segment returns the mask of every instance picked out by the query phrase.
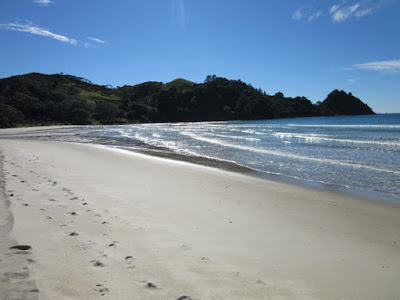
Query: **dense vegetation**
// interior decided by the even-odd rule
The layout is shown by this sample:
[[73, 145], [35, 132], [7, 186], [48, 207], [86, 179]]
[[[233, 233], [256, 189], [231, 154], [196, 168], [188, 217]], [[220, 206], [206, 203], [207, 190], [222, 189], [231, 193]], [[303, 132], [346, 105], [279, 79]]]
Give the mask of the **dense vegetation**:
[[284, 118], [352, 114], [373, 114], [372, 110], [365, 104], [351, 94], [336, 90], [330, 93], [325, 100], [314, 105], [305, 97], [289, 98], [279, 92], [273, 95], [269, 95], [260, 89], [255, 88], [239, 80], [230, 80], [214, 76], [207, 76], [205, 83], [198, 84], [182, 79], [178, 79], [166, 84], [159, 82], [148, 82], [132, 86], [126, 86], [115, 88], [93, 84], [86, 79], [63, 74], [49, 75], [32, 73], [27, 75], [15, 76], [0, 80], [0, 127], [9, 127], [25, 125], [54, 124], [116, 124], [146, 122], [207, 121], [216, 120], [235, 120]]

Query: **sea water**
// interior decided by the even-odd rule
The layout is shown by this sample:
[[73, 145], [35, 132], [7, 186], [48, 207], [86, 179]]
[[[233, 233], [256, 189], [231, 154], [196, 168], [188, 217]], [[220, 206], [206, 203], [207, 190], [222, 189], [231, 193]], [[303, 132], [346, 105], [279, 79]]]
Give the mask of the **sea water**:
[[275, 120], [220, 122], [146, 124], [109, 126], [94, 126], [47, 131], [43, 131], [37, 136], [58, 140], [99, 143], [136, 151], [145, 148], [161, 152], [168, 152], [189, 157], [197, 157], [220, 161], [245, 167], [260, 175], [267, 174], [310, 184], [318, 184], [361, 192], [380, 198], [400, 203], [400, 114], [379, 114], [381, 115], [303, 118]]

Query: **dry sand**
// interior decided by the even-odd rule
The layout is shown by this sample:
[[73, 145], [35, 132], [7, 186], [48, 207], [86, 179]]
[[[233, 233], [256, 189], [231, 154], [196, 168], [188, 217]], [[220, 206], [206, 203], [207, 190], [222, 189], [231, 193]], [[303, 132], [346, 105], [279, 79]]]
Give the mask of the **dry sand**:
[[[32, 141], [0, 140], [0, 151], [4, 157], [3, 186], [8, 197], [1, 196], [0, 299], [153, 299], [400, 299], [400, 209], [398, 205], [376, 202], [259, 179], [229, 172], [92, 145]], [[30, 251], [9, 250], [10, 246], [15, 244], [32, 246]], [[11, 205], [7, 209], [7, 198]]]

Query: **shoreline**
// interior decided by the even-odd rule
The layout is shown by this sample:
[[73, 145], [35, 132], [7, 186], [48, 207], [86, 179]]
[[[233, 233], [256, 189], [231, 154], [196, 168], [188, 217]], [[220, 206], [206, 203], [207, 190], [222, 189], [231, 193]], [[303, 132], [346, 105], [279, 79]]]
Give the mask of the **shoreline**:
[[101, 145], [107, 147], [125, 150], [135, 153], [140, 153], [146, 155], [168, 159], [180, 162], [181, 161], [196, 165], [219, 169], [224, 171], [233, 172], [260, 179], [271, 181], [313, 189], [321, 191], [325, 191], [335, 193], [344, 196], [348, 196], [368, 200], [400, 205], [400, 199], [397, 195], [382, 192], [341, 185], [328, 183], [322, 181], [312, 180], [308, 180], [296, 177], [292, 177], [284, 174], [276, 174], [264, 171], [254, 169], [238, 164], [234, 162], [199, 156], [191, 156], [172, 152], [154, 151], [144, 148], [140, 148], [130, 149], [126, 147], [103, 144], [97, 144], [93, 143], [93, 145]]
[[[129, 140], [129, 143], [125, 145], [118, 145], [122, 141], [117, 139], [116, 143], [109, 143], [113, 138], [108, 138], [104, 141], [99, 137], [86, 137], [87, 141], [82, 142], [73, 140], [60, 140], [54, 139], [54, 136], [46, 134], [47, 130], [83, 127], [75, 125], [62, 125], [58, 126], [51, 126], [3, 129], [0, 132], [0, 141], [2, 138], [9, 139], [38, 140], [77, 143], [100, 145], [107, 147], [126, 150], [131, 152], [178, 161], [182, 161], [196, 165], [204, 166], [246, 175], [271, 181], [283, 183], [323, 191], [332, 192], [340, 195], [353, 197], [386, 203], [396, 204], [400, 205], [400, 196], [379, 191], [364, 189], [355, 187], [329, 183], [317, 180], [311, 180], [294, 177], [283, 174], [276, 174], [265, 171], [254, 169], [239, 164], [233, 161], [221, 160], [214, 158], [202, 156], [192, 156], [174, 152], [169, 149], [154, 146], [138, 141]], [[44, 130], [44, 136], [36, 133]]]
[[316, 190], [324, 192], [328, 192], [343, 196], [353, 197], [365, 200], [374, 201], [396, 205], [400, 205], [400, 198], [395, 195], [382, 192], [363, 189], [359, 188], [328, 183], [321, 181], [303, 179], [282, 174], [276, 174], [254, 169], [238, 164], [235, 162], [200, 156], [192, 156], [166, 151], [159, 149], [156, 150], [144, 147], [140, 148], [131, 148], [122, 146], [118, 146], [106, 144], [88, 143], [83, 143], [85, 144], [102, 146], [114, 149], [126, 151], [164, 159], [187, 163], [191, 165], [207, 167], [222, 171], [231, 172], [259, 179], [296, 186], [302, 188], [307, 188], [312, 190]]
[[[379, 298], [394, 299], [400, 294], [397, 279], [400, 275], [400, 235], [397, 230], [400, 225], [400, 206], [392, 204], [376, 202], [252, 177], [245, 175], [96, 145], [22, 140], [0, 140], [0, 148], [4, 155], [6, 192], [14, 192], [10, 208], [15, 220], [11, 235], [17, 242], [31, 245], [34, 263], [28, 265], [39, 291], [39, 299], [95, 299], [100, 296], [109, 299], [176, 299], [189, 295], [193, 299], [375, 299]], [[1, 259], [6, 253], [0, 251]]]

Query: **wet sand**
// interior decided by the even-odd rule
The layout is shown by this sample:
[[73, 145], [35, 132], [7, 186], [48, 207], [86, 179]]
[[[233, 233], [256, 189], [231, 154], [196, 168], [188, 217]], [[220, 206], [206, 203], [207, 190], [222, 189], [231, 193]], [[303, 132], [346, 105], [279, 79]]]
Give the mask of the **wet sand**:
[[[400, 209], [398, 205], [376, 202], [247, 176], [191, 164], [93, 145], [34, 141], [0, 140], [0, 151], [3, 157], [3, 179], [1, 183], [6, 195], [1, 198], [0, 213], [2, 217], [1, 238], [7, 241], [0, 248], [0, 295], [18, 293], [22, 299], [98, 299], [264, 299], [398, 299], [400, 294], [400, 230]], [[29, 251], [9, 248], [14, 245], [30, 245]]]

